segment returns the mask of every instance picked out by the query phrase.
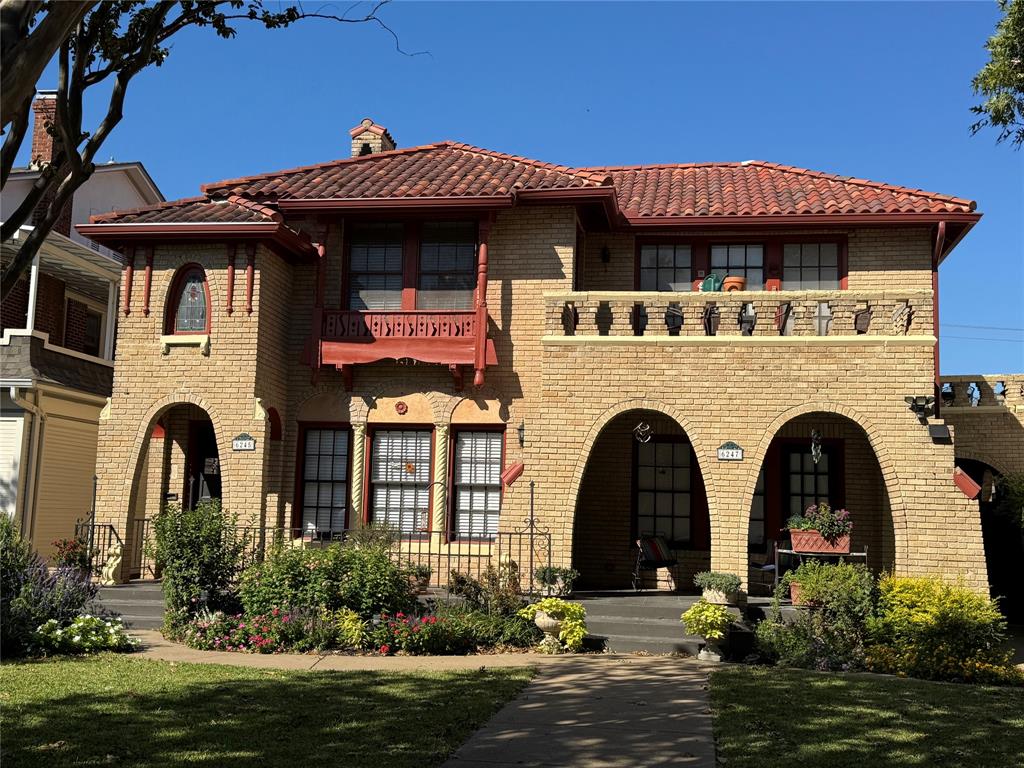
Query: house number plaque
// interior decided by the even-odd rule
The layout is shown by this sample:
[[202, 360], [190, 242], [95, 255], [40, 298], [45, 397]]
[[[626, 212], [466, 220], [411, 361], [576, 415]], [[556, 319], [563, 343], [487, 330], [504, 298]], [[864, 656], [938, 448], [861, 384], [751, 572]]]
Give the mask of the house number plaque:
[[744, 453], [743, 448], [734, 442], [730, 441], [723, 444], [718, 448], [717, 455], [719, 461], [742, 461]]
[[242, 433], [234, 438], [232, 441], [232, 451], [254, 451], [256, 446], [256, 441], [249, 433]]

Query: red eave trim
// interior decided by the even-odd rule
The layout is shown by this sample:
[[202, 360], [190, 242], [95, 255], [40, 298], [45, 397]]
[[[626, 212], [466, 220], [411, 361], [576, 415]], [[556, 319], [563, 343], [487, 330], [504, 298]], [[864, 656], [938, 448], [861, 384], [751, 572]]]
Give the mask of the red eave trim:
[[281, 251], [306, 256], [316, 256], [316, 248], [311, 242], [276, 222], [263, 223], [231, 223], [221, 224], [201, 223], [147, 224], [80, 224], [75, 227], [79, 233], [101, 244], [129, 241], [165, 240], [207, 240], [246, 239], [268, 240]]
[[369, 198], [355, 199], [347, 198], [333, 199], [329, 198], [313, 199], [280, 200], [276, 203], [280, 209], [286, 211], [372, 210], [405, 209], [409, 208], [430, 209], [469, 209], [480, 210], [510, 208], [514, 203], [514, 196], [472, 196], [450, 197]]
[[680, 228], [728, 225], [784, 226], [817, 225], [880, 225], [933, 224], [939, 221], [976, 223], [981, 217], [980, 213], [877, 213], [873, 214], [802, 214], [746, 215], [685, 216], [646, 217], [625, 215], [629, 227], [640, 228], [658, 227], [667, 228]]
[[601, 203], [610, 224], [619, 220], [619, 213], [615, 186], [608, 185], [599, 187], [580, 187], [548, 189], [524, 189], [517, 192], [517, 199], [525, 203], [530, 202]]

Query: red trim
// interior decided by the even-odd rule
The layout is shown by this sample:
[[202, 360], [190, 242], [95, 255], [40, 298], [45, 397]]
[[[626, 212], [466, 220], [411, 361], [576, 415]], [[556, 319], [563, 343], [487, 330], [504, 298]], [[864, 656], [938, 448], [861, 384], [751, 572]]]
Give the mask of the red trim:
[[964, 494], [969, 499], [975, 499], [982, 487], [966, 473], [962, 471], [959, 467], [955, 467], [953, 473], [953, 482]]
[[144, 276], [143, 299], [143, 315], [148, 316], [150, 312], [150, 304], [151, 286], [153, 266], [154, 250], [153, 246], [149, 246], [146, 250], [146, 259]]
[[[186, 335], [209, 334], [211, 329], [212, 304], [209, 284], [203, 267], [197, 263], [190, 263], [180, 267], [174, 276], [168, 293], [165, 309], [165, 333], [169, 335]], [[206, 315], [205, 329], [195, 331], [184, 331], [176, 330], [176, 315], [180, 301], [181, 292], [188, 277], [197, 273], [201, 275], [204, 291]]]
[[371, 506], [372, 480], [373, 438], [378, 431], [421, 431], [430, 433], [430, 469], [428, 479], [428, 508], [427, 512], [428, 526], [425, 531], [417, 531], [413, 533], [422, 534], [422, 538], [428, 538], [433, 531], [433, 493], [435, 458], [435, 425], [418, 423], [412, 424], [377, 423], [367, 424], [366, 433], [366, 445], [364, 451], [363, 515], [363, 524], [370, 524], [372, 520]]
[[126, 258], [123, 283], [124, 284], [123, 299], [123, 311], [126, 317], [130, 314], [131, 308], [131, 298], [134, 273], [135, 251], [135, 247], [132, 247]]
[[294, 502], [292, 507], [291, 528], [302, 531], [303, 493], [303, 482], [305, 451], [305, 432], [310, 429], [323, 429], [348, 430], [348, 454], [347, 485], [349, 490], [345, 502], [344, 528], [350, 528], [352, 467], [353, 434], [350, 422], [316, 421], [298, 421], [297, 457], [295, 464], [295, 485]]
[[227, 248], [228, 252], [227, 275], [226, 300], [226, 304], [225, 308], [228, 315], [233, 314], [234, 281], [235, 283], [235, 264], [238, 246], [237, 243], [230, 243]]
[[[463, 541], [480, 541], [485, 542], [494, 541], [491, 537], [471, 536], [460, 538], [456, 535], [455, 518], [455, 489], [455, 464], [457, 437], [461, 432], [500, 432], [502, 436], [501, 466], [504, 468], [507, 454], [507, 424], [459, 424], [451, 426], [448, 448], [448, 472], [446, 494], [447, 500], [445, 542], [449, 543], [456, 540]], [[501, 514], [501, 510], [504, 506], [504, 500], [506, 484], [500, 481], [499, 486], [500, 497], [499, 508], [499, 521]], [[516, 477], [523, 472], [521, 468]]]
[[297, 256], [311, 258], [315, 256], [315, 249], [307, 236], [298, 234], [284, 225], [276, 222], [262, 223], [239, 223], [217, 224], [207, 223], [183, 224], [78, 224], [75, 228], [81, 234], [99, 243], [107, 245], [129, 240], [154, 241], [184, 240], [188, 241], [259, 240], [265, 240], [282, 257]]
[[256, 247], [255, 243], [246, 243], [246, 255], [247, 259], [246, 266], [246, 310], [247, 314], [251, 315], [253, 311], [254, 274], [255, 264], [255, 253]]
[[938, 418], [941, 399], [939, 390], [941, 389], [940, 374], [939, 317], [939, 281], [938, 268], [945, 245], [947, 233], [947, 226], [945, 221], [940, 221], [937, 227], [931, 266], [932, 270], [933, 308], [933, 332], [936, 339], [933, 358], [934, 368], [934, 380], [936, 412]]
[[154, 426], [151, 433], [151, 438], [164, 439], [166, 435], [165, 427], [158, 421]]

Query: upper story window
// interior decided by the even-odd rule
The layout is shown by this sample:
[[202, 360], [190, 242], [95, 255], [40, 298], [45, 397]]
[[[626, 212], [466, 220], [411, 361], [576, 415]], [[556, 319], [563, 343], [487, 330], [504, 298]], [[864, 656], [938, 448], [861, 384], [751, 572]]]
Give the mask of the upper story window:
[[353, 225], [350, 242], [349, 307], [354, 310], [397, 310], [402, 308], [404, 226], [399, 223], [367, 223]]
[[665, 244], [645, 244], [640, 247], [639, 288], [643, 291], [690, 291], [692, 283], [692, 249], [690, 245]]
[[189, 265], [182, 268], [175, 277], [168, 299], [169, 316], [167, 326], [168, 333], [181, 334], [197, 333], [196, 334], [208, 333], [210, 328], [210, 309], [209, 290], [204, 270], [199, 265]]
[[840, 288], [838, 244], [834, 243], [799, 243], [783, 245], [783, 290], [836, 290]]
[[760, 244], [717, 245], [713, 244], [710, 249], [710, 265], [711, 271], [723, 277], [728, 276], [746, 277], [746, 290], [762, 290], [764, 286], [764, 246]]
[[85, 314], [85, 322], [82, 351], [87, 354], [94, 356], [99, 356], [101, 351], [103, 323], [103, 315], [91, 308], [87, 308]]
[[466, 310], [472, 308], [476, 279], [477, 225], [473, 222], [425, 222], [422, 227], [420, 240], [417, 309], [445, 309]]

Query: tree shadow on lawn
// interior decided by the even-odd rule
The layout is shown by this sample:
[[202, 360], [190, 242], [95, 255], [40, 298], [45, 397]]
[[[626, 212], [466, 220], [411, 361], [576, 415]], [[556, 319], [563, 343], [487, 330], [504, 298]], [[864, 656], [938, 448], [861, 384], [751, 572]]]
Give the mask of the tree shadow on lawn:
[[[67, 765], [176, 766], [183, 764], [231, 766], [428, 766], [440, 762], [526, 684], [530, 670], [484, 670], [431, 675], [370, 672], [290, 672], [169, 664], [160, 669], [135, 668], [139, 661], [119, 660], [108, 670], [71, 669], [61, 688], [32, 683], [40, 674], [18, 675], [29, 690], [11, 694], [11, 674], [5, 675], [3, 765], [56, 768]], [[44, 673], [46, 664], [89, 665], [83, 660], [20, 665], [27, 672]]]
[[842, 768], [902, 768], [906, 766], [996, 768], [1024, 765], [1024, 689], [951, 684], [869, 675], [839, 675], [773, 668], [737, 667], [714, 673], [711, 689], [715, 732], [720, 754], [731, 768], [788, 766]]

